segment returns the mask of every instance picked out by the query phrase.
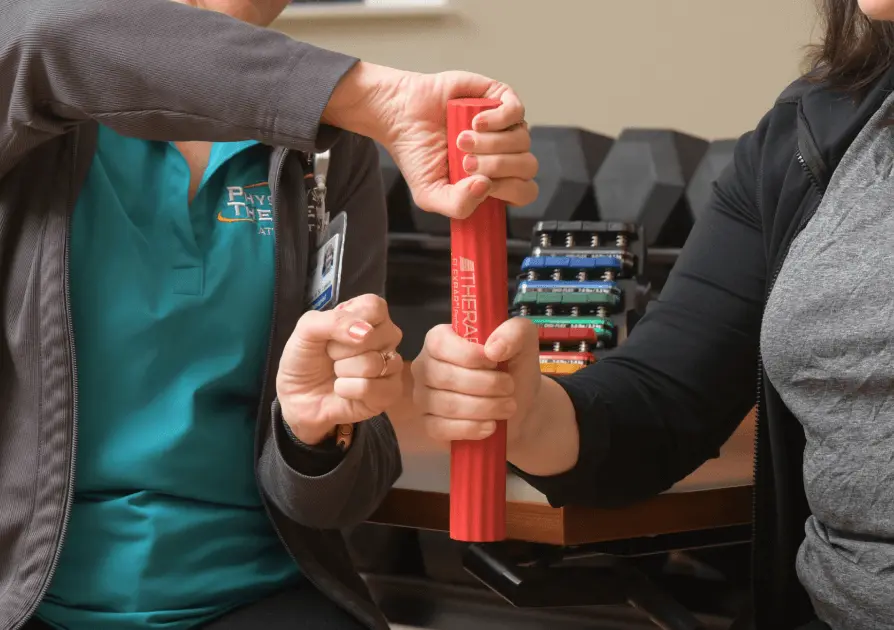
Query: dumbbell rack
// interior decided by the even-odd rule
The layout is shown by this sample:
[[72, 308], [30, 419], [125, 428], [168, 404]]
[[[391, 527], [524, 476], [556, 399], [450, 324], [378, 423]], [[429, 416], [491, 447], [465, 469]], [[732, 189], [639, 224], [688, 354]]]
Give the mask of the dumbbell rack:
[[646, 266], [646, 252], [643, 227], [621, 222], [545, 221], [534, 226], [530, 256], [524, 259], [514, 299], [512, 315], [530, 318], [538, 326], [541, 345], [540, 365], [543, 373], [560, 375], [572, 373], [594, 362], [602, 355], [624, 341], [641, 313], [649, 296], [649, 286], [641, 280]]

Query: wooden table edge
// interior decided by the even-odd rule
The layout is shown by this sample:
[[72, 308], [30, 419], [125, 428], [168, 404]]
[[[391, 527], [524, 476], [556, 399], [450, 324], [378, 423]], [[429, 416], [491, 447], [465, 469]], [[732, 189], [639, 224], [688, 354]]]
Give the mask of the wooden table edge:
[[[578, 506], [555, 508], [543, 503], [511, 502], [507, 503], [507, 535], [510, 539], [565, 546], [653, 536], [749, 524], [752, 517], [752, 485], [742, 485], [686, 492], [662, 494], [627, 506], [616, 508], [590, 508]], [[449, 531], [449, 495], [443, 493], [405, 489], [393, 489], [370, 519], [372, 523], [435, 531]]]

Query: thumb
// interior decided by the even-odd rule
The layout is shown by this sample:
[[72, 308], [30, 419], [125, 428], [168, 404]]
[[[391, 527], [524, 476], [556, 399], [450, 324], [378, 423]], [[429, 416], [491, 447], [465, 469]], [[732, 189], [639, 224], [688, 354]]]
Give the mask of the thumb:
[[313, 311], [307, 312], [299, 319], [292, 338], [298, 350], [319, 352], [323, 352], [328, 342], [334, 341], [349, 345], [358, 345], [373, 329], [373, 325], [347, 310]]
[[493, 92], [500, 87], [500, 83], [488, 77], [475, 73], [459, 70], [443, 71], [438, 75], [446, 89], [446, 95], [448, 99], [467, 97], [476, 98], [492, 96]]
[[447, 216], [451, 218], [464, 219], [471, 215], [475, 210], [489, 195], [493, 186], [492, 182], [489, 178], [479, 175], [474, 175], [463, 179], [455, 184], [450, 184], [446, 178], [429, 186], [425, 189], [415, 194], [416, 201], [420, 208], [426, 211]]
[[515, 317], [508, 320], [499, 326], [488, 339], [484, 348], [487, 358], [498, 363], [509, 362], [511, 368], [516, 364], [521, 364], [531, 361], [536, 365], [539, 352], [538, 328], [529, 320], [519, 317]]

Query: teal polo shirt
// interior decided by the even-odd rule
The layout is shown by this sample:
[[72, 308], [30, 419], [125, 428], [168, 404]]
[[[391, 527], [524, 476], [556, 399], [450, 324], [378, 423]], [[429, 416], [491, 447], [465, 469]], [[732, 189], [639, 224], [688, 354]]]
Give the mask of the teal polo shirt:
[[268, 174], [269, 148], [253, 142], [215, 144], [201, 186], [192, 203], [188, 203], [189, 168], [174, 144], [125, 138], [103, 126], [92, 166], [74, 212], [70, 248], [71, 301], [76, 349], [79, 416], [74, 503], [58, 568], [38, 615], [52, 626], [74, 630], [189, 629], [300, 580], [300, 571], [279, 540], [264, 511], [254, 475], [254, 435], [271, 324], [274, 281], [274, 233]]

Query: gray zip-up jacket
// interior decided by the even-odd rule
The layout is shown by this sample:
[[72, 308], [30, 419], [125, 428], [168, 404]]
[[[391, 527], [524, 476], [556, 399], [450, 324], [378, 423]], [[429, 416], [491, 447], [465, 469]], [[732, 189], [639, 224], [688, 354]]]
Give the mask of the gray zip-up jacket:
[[276, 226], [276, 285], [273, 323], [263, 393], [258, 410], [256, 448], [258, 481], [269, 515], [287, 548], [313, 583], [371, 629], [388, 628], [351, 563], [339, 530], [368, 518], [402, 470], [394, 432], [385, 416], [361, 422], [349, 453], [297, 446], [286, 436], [275, 400], [275, 376], [281, 351], [305, 307], [304, 294], [310, 252], [304, 177], [306, 152], [332, 147], [328, 208], [348, 215], [342, 296], [383, 292], [386, 249], [386, 213], [375, 148], [369, 140], [320, 126], [321, 115], [337, 82], [357, 60], [297, 42], [281, 34], [243, 24], [225, 16], [163, 0], [0, 0], [0, 630], [16, 630], [30, 618], [52, 579], [71, 507], [77, 443], [77, 369], [69, 303], [68, 242], [70, 217], [95, 149], [97, 124], [107, 125], [122, 134], [152, 140], [236, 141], [252, 138], [274, 147], [269, 170]]

